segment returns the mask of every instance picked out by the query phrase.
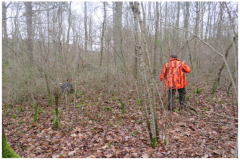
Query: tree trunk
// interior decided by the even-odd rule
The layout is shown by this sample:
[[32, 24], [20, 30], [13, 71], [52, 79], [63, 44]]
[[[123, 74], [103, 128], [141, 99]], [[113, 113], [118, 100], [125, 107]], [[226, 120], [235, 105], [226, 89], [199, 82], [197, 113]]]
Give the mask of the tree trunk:
[[101, 52], [100, 63], [100, 67], [102, 64], [103, 55], [104, 41], [103, 43], [104, 35], [105, 28], [106, 18], [106, 2], [103, 2], [104, 10], [103, 8], [104, 14], [104, 19], [102, 25], [102, 29], [101, 44]]
[[24, 2], [26, 13], [27, 25], [27, 29], [28, 45], [28, 50], [29, 54], [30, 62], [33, 63], [33, 38], [32, 23], [32, 2]]
[[115, 58], [117, 65], [119, 64], [119, 60], [123, 58], [122, 55], [122, 6], [123, 2], [115, 2], [116, 6], [115, 4], [116, 9], [115, 7], [114, 22], [114, 31], [113, 36], [114, 42]]
[[[220, 69], [219, 70], [219, 71], [217, 75], [217, 77], [214, 82], [211, 92], [211, 94], [214, 94], [218, 87], [220, 83], [220, 81], [221, 73], [225, 66], [225, 62], [224, 61]], [[227, 60], [228, 55], [229, 51], [233, 45], [233, 43], [235, 43], [237, 41], [237, 37], [234, 37], [234, 42], [232, 42], [229, 46], [225, 52], [225, 59]]]
[[56, 88], [54, 93], [55, 97], [55, 111], [54, 120], [54, 124], [53, 128], [56, 129], [58, 128], [59, 124], [58, 113], [59, 115], [58, 105], [59, 97], [59, 93], [58, 88]]
[[7, 29], [7, 24], [6, 19], [7, 21], [6, 14], [7, 10], [6, 3], [4, 2], [2, 2], [2, 39], [3, 39], [5, 44], [7, 45], [8, 44]]
[[33, 122], [36, 123], [38, 122], [38, 103], [37, 101], [34, 105], [34, 113]]
[[208, 17], [206, 29], [205, 34], [205, 38], [203, 39], [207, 40], [208, 36], [207, 38], [209, 30], [209, 27], [210, 23], [209, 25], [210, 19], [210, 12], [211, 14], [210, 10], [211, 12], [210, 6], [211, 2], [208, 2]]
[[85, 52], [84, 52], [86, 57], [87, 53], [88, 49], [87, 51], [88, 48], [87, 47], [88, 43], [88, 39], [87, 28], [87, 3], [85, 0], [84, 5], [84, 21], [85, 35]]
[[129, 2], [134, 16], [134, 26], [135, 32], [134, 30], [135, 44], [135, 48], [134, 57], [135, 55], [134, 60], [135, 58], [134, 64], [134, 68], [133, 72], [135, 79], [137, 79], [138, 65], [138, 56], [139, 52], [138, 54], [140, 48], [139, 39], [138, 23], [138, 19], [137, 18], [138, 14], [140, 14], [139, 8], [139, 4], [138, 2], [134, 2], [134, 4], [133, 6], [133, 2]]
[[[141, 4], [143, 16], [143, 21], [144, 27], [146, 27], [146, 16], [144, 6], [142, 1]], [[144, 28], [144, 29], [145, 29], [146, 28]]]
[[2, 158], [21, 158], [10, 146], [7, 142], [7, 139], [4, 131], [4, 127], [2, 123]]
[[160, 40], [158, 39], [159, 25], [159, 12], [158, 5], [159, 5], [157, 1], [156, 3], [156, 19], [155, 23], [156, 21], [155, 26], [155, 36], [154, 51], [153, 66], [153, 75], [155, 79], [156, 75], [156, 62], [157, 48], [158, 44], [156, 43]]
[[[178, 9], [177, 9], [177, 20], [176, 20], [176, 26], [179, 28], [179, 22], [180, 22], [180, 2], [178, 2]], [[179, 46], [179, 31], [177, 29], [174, 29], [175, 32], [176, 32], [176, 36], [175, 36], [176, 37], [176, 46], [178, 47]], [[175, 35], [175, 34], [174, 35]]]
[[[141, 60], [140, 71], [141, 79], [140, 83], [141, 89], [141, 100], [145, 101], [144, 102], [144, 107], [143, 107], [145, 115], [147, 127], [148, 128], [148, 132], [150, 140], [150, 146], [154, 147], [154, 149], [156, 145], [156, 141], [154, 144], [154, 140], [153, 138], [151, 129], [149, 120], [149, 116], [147, 110], [147, 103], [145, 91], [144, 89], [146, 86], [144, 82], [144, 65], [142, 54], [143, 53], [139, 52], [140, 62]], [[137, 19], [140, 13], [139, 8], [139, 2], [134, 2], [134, 4], [133, 6], [133, 2], [129, 2], [133, 12], [134, 16], [134, 22], [137, 22]], [[136, 42], [135, 51], [139, 51], [137, 50], [140, 49], [138, 45], [138, 28], [136, 24], [135, 26], [135, 40]]]
[[149, 64], [148, 66], [149, 72], [151, 75], [151, 80], [150, 84], [151, 88], [150, 101], [151, 101], [152, 99], [152, 103], [150, 102], [150, 104], [151, 107], [153, 111], [152, 116], [153, 120], [154, 136], [153, 141], [155, 140], [159, 141], [159, 135], [157, 121], [156, 111], [155, 104], [155, 94], [153, 85], [154, 83], [153, 71], [149, 56], [147, 49], [147, 45], [145, 33], [144, 28], [141, 17], [140, 15], [138, 16], [140, 25], [142, 38], [143, 43], [144, 47], [143, 45], [144, 52], [147, 58], [148, 64]]
[[68, 48], [67, 46], [67, 50], [68, 52], [69, 42], [69, 38], [70, 34], [69, 36], [70, 32], [71, 22], [71, 1], [70, 1], [68, 13], [69, 14], [68, 19], [68, 25], [67, 38], [67, 44]]
[[[184, 21], [184, 29], [187, 30], [188, 30], [189, 24], [189, 20], [190, 14], [189, 10], [190, 6], [190, 2], [185, 2], [186, 7], [186, 11], [185, 16], [186, 14]], [[188, 32], [185, 32], [185, 41], [187, 41], [188, 37]]]
[[167, 23], [168, 9], [168, 2], [164, 2], [166, 3], [165, 8], [165, 19], [164, 24], [165, 22], [164, 29], [164, 40], [167, 41]]
[[204, 23], [203, 25], [204, 20], [205, 6], [205, 2], [200, 2], [201, 7], [200, 5], [201, 12], [200, 15], [201, 21], [200, 19], [201, 24], [200, 31], [200, 36], [202, 40], [203, 38], [203, 31]]
[[220, 8], [219, 17], [220, 17], [218, 22], [217, 35], [217, 39], [219, 39], [221, 37], [222, 33], [222, 27], [223, 15], [223, 11], [224, 5], [221, 5], [224, 3], [220, 2], [219, 1]]

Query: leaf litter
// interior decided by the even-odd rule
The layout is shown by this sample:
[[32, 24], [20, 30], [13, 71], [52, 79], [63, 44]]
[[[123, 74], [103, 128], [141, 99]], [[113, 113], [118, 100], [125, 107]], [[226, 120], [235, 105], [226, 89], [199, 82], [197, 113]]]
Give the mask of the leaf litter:
[[[188, 157], [201, 158], [233, 158], [235, 153], [236, 145], [236, 139], [238, 128], [238, 121], [233, 110], [232, 101], [226, 96], [226, 92], [219, 91], [215, 94], [219, 98], [215, 98], [209, 94], [209, 90], [202, 90], [200, 95], [193, 94], [191, 98], [187, 100], [189, 105], [197, 110], [200, 113], [196, 113], [186, 108], [180, 112], [173, 112], [173, 123], [169, 112], [168, 121], [170, 125], [168, 128], [168, 136], [166, 145], [162, 142], [163, 128], [163, 122], [162, 115], [163, 111], [160, 107], [157, 109], [160, 141], [155, 149], [149, 147], [149, 140], [142, 108], [137, 105], [132, 94], [132, 90], [121, 94], [126, 100], [126, 107], [127, 112], [121, 114], [121, 104], [113, 98], [103, 97], [103, 91], [94, 92], [92, 89], [87, 92], [88, 99], [83, 102], [81, 98], [78, 99], [79, 105], [83, 105], [78, 108], [73, 106], [73, 104], [65, 106], [64, 100], [60, 106], [61, 111], [59, 115], [60, 123], [61, 127], [56, 130], [52, 130], [54, 116], [53, 111], [55, 107], [47, 106], [45, 100], [39, 101], [41, 106], [45, 112], [39, 112], [39, 116], [38, 123], [33, 123], [33, 106], [21, 105], [24, 111], [18, 113], [12, 108], [2, 111], [5, 115], [3, 123], [5, 127], [5, 132], [9, 144], [21, 157], [28, 158], [184, 158]], [[105, 107], [111, 107], [109, 112]], [[15, 113], [17, 118], [12, 118]], [[189, 93], [195, 92], [190, 90]], [[19, 103], [16, 107], [20, 107]], [[94, 98], [99, 96], [99, 99]]]

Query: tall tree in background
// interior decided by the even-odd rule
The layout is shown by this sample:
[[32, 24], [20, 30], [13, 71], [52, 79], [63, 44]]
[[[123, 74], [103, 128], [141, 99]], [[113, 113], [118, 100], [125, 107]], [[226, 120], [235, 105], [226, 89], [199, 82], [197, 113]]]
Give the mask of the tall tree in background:
[[129, 2], [134, 16], [134, 31], [135, 29], [134, 33], [135, 43], [134, 61], [135, 59], [134, 64], [134, 68], [133, 73], [135, 78], [137, 79], [138, 67], [138, 53], [140, 48], [139, 39], [138, 18], [138, 14], [140, 14], [139, 8], [139, 4], [138, 2], [134, 2], [134, 4], [133, 6], [133, 2]]
[[[177, 16], [176, 25], [179, 29], [180, 15], [180, 2], [178, 2], [177, 9]], [[179, 31], [174, 29], [174, 31], [175, 35], [174, 33], [176, 40], [176, 45], [178, 48], [179, 43], [178, 45], [179, 41]]]
[[67, 38], [67, 46], [69, 46], [69, 37], [70, 33], [71, 21], [71, 3], [73, 2], [70, 1], [68, 12], [69, 16], [68, 17], [68, 25]]
[[159, 10], [158, 8], [159, 4], [160, 3], [156, 2], [156, 13], [155, 28], [155, 36], [154, 51], [153, 66], [153, 76], [156, 77], [156, 62], [157, 48], [159, 40], [158, 38], [159, 26]]
[[[8, 41], [7, 28], [7, 19], [6, 15], [7, 13], [7, 9], [11, 4], [13, 2], [10, 2], [6, 7], [6, 3], [4, 2], [2, 2], [2, 39], [4, 44], [7, 45], [8, 45]], [[2, 54], [8, 54], [8, 49], [4, 49], [6, 50], [2, 50]], [[4, 59], [3, 62], [5, 61]]]
[[165, 21], [164, 22], [165, 24], [164, 27], [165, 25], [164, 30], [164, 40], [167, 41], [167, 24], [168, 10], [168, 2], [164, 2], [166, 3], [165, 6]]
[[87, 49], [88, 41], [88, 35], [87, 30], [88, 32], [87, 27], [87, 3], [85, 0], [84, 5], [84, 21], [85, 35], [85, 56], [87, 55], [87, 51], [88, 47]]
[[[185, 6], [186, 8], [185, 12], [184, 25], [184, 29], [187, 30], [188, 30], [189, 26], [189, 21], [190, 13], [189, 9], [190, 11], [190, 2], [185, 2]], [[187, 41], [188, 37], [188, 32], [185, 32], [185, 41]]]
[[122, 6], [123, 2], [115, 2], [115, 6], [114, 19], [114, 23], [113, 34], [114, 46], [115, 58], [117, 65], [119, 62], [119, 58], [121, 57], [122, 60]]
[[211, 8], [210, 5], [211, 7], [211, 2], [207, 2], [208, 6], [208, 15], [206, 29], [205, 34], [205, 38], [203, 39], [207, 40], [209, 30], [210, 26], [209, 27], [210, 23], [210, 18], [211, 14], [210, 16], [211, 12]]
[[217, 35], [216, 35], [218, 39], [221, 37], [222, 33], [222, 27], [223, 15], [224, 5], [221, 5], [224, 3], [220, 2], [219, 1], [219, 6], [220, 10], [219, 14], [219, 18], [217, 31]]
[[33, 61], [33, 36], [32, 21], [32, 2], [24, 2], [26, 14], [27, 24], [27, 28], [28, 44], [28, 49], [30, 60], [32, 63]]
[[102, 64], [103, 55], [104, 41], [103, 42], [104, 37], [105, 26], [106, 20], [106, 2], [103, 2], [103, 7], [104, 17], [102, 25], [102, 29], [101, 42], [101, 52], [100, 63], [100, 67]]
[[7, 9], [9, 5], [7, 7], [5, 2], [2, 2], [2, 39], [4, 39], [4, 41], [6, 44], [6, 46], [8, 42], [6, 41], [8, 41], [7, 34], [7, 24], [6, 19], [7, 21], [6, 15]]

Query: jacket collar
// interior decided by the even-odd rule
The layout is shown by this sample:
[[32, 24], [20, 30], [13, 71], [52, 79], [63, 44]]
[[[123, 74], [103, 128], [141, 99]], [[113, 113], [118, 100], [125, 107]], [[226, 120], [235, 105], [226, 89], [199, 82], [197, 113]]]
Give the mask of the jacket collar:
[[171, 58], [170, 61], [181, 61], [176, 58]]

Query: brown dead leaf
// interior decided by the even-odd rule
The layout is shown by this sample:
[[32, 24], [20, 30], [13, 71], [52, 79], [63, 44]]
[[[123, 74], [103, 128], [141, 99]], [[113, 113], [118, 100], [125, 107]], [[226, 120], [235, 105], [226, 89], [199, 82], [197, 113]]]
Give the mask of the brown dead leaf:
[[180, 116], [175, 112], [173, 112], [173, 115]]
[[75, 150], [70, 152], [69, 151], [68, 156], [70, 156], [70, 157], [75, 156], [73, 155], [77, 152]]
[[72, 137], [77, 137], [77, 135], [75, 134], [71, 134]]
[[231, 149], [231, 154], [235, 154], [235, 150]]
[[34, 154], [29, 154], [30, 159], [31, 158], [35, 158], [37, 156]]
[[152, 153], [154, 150], [152, 147], [150, 147], [145, 151], [148, 152]]
[[93, 155], [91, 155], [86, 158], [97, 158]]
[[220, 154], [219, 151], [215, 150], [213, 152], [214, 155], [219, 155]]
[[96, 157], [97, 158], [103, 158], [103, 153], [101, 152], [97, 152]]
[[206, 154], [201, 158], [208, 158], [209, 157], [208, 154]]
[[108, 153], [104, 155], [108, 158], [110, 158], [114, 155], [113, 154], [108, 152]]
[[36, 127], [37, 125], [37, 124], [33, 122], [31, 125], [32, 127]]
[[195, 128], [191, 125], [188, 127], [193, 131], [195, 131]]
[[185, 127], [186, 125], [186, 123], [180, 122], [179, 125], [181, 127]]
[[136, 153], [132, 153], [131, 158], [137, 158], [138, 156], [138, 154]]
[[185, 132], [184, 135], [186, 135], [188, 138], [190, 135], [190, 133], [189, 132]]
[[58, 154], [54, 154], [53, 156], [52, 154], [52, 158], [59, 158], [59, 155]]
[[141, 158], [149, 158], [149, 156], [146, 152], [145, 154], [143, 154]]

